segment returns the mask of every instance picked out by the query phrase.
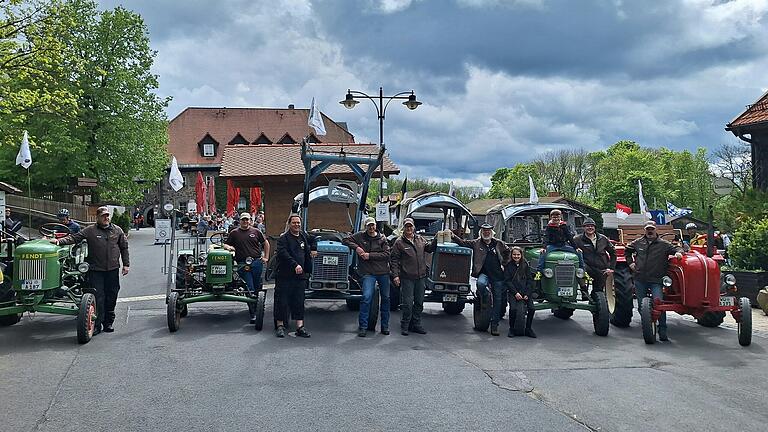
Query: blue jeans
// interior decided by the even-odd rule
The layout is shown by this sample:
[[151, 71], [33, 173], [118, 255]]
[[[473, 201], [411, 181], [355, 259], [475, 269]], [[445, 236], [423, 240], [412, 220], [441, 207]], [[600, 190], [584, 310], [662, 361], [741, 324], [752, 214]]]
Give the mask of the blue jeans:
[[[634, 282], [638, 304], [638, 311], [640, 311], [642, 299], [648, 296], [650, 292], [653, 299], [659, 298], [661, 300], [663, 299], [662, 284], [660, 283], [647, 282], [635, 280]], [[666, 313], [661, 311], [661, 316], [659, 317], [658, 324], [659, 329], [666, 329]]]
[[254, 292], [262, 288], [262, 278], [263, 262], [259, 259], [255, 259], [250, 266], [250, 271], [246, 271], [244, 266], [238, 270], [238, 274], [242, 277], [248, 287], [249, 291]]
[[553, 245], [546, 245], [546, 252], [540, 254], [537, 269], [540, 271], [544, 269], [545, 261], [548, 254], [553, 251], [564, 251], [573, 253], [578, 255], [579, 263], [579, 268], [584, 268], [583, 256], [582, 253], [576, 251], [572, 246], [566, 245], [561, 246]]
[[486, 274], [480, 274], [477, 279], [476, 284], [477, 292], [481, 294], [490, 283], [490, 291], [492, 296], [493, 306], [491, 317], [491, 323], [496, 325], [500, 321], [502, 310], [506, 304], [506, 299], [505, 294], [507, 290], [506, 286], [503, 280], [491, 280]]
[[362, 299], [360, 304], [359, 321], [359, 327], [366, 330], [368, 326], [369, 311], [373, 298], [377, 281], [380, 289], [380, 316], [381, 322], [380, 329], [389, 329], [390, 307], [390, 283], [389, 274], [382, 275], [365, 275], [362, 279]]

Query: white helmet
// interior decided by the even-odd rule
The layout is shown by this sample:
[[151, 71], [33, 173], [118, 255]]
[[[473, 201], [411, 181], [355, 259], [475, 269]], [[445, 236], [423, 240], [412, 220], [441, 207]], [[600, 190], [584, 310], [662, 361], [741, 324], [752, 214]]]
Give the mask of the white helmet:
[[697, 229], [697, 225], [695, 223], [689, 222], [691, 223], [686, 224], [685, 228], [686, 230], [693, 229]]

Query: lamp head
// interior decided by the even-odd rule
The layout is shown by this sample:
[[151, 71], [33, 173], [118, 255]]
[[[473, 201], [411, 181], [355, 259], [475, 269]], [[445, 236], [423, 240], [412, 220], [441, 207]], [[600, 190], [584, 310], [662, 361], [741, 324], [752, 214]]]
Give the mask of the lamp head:
[[409, 96], [407, 101], [402, 103], [410, 110], [415, 110], [418, 106], [422, 104], [421, 102], [417, 101], [414, 93], [412, 92]]
[[343, 105], [348, 109], [352, 109], [356, 106], [355, 105], [359, 103], [359, 101], [355, 100], [352, 94], [348, 91], [346, 95], [345, 100], [338, 102]]

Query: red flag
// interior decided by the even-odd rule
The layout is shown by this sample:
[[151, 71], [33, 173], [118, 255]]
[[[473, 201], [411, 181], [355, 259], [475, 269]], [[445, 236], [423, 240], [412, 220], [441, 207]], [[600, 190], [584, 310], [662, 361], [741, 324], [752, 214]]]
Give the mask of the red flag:
[[198, 170], [197, 177], [195, 186], [197, 213], [202, 215], [206, 210], [205, 208], [206, 188], [202, 173]]
[[227, 215], [235, 215], [240, 198], [240, 188], [235, 186], [231, 180], [227, 180], [227, 207], [226, 209]]
[[627, 218], [632, 212], [630, 207], [620, 203], [616, 203], [616, 217], [619, 219], [623, 220]]
[[208, 195], [208, 208], [209, 214], [214, 214], [218, 211], [216, 210], [215, 189], [214, 178], [212, 175], [209, 179], [208, 190], [207, 189]]
[[257, 187], [252, 187], [250, 190], [250, 213], [255, 214], [261, 209], [262, 201], [262, 196], [261, 189]]

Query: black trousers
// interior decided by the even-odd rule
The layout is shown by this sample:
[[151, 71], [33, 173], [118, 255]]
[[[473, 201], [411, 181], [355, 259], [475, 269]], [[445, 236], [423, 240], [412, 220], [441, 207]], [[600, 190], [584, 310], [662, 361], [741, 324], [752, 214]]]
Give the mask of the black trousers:
[[606, 276], [601, 269], [596, 268], [585, 264], [585, 270], [593, 280], [592, 284], [593, 292], [597, 292], [604, 291]]
[[112, 325], [115, 320], [115, 308], [120, 288], [119, 279], [119, 269], [108, 271], [89, 271], [89, 280], [96, 293], [96, 308], [97, 312], [96, 329], [101, 325]]
[[305, 291], [308, 281], [307, 279], [286, 278], [284, 279], [276, 279], [275, 284], [275, 291], [274, 316], [277, 321], [287, 322], [291, 318], [295, 320], [304, 320], [304, 309]]
[[510, 329], [512, 329], [515, 321], [517, 312], [516, 309], [516, 303], [524, 303], [526, 306], [526, 321], [525, 328], [530, 330], [535, 313], [535, 309], [533, 299], [529, 296], [528, 300], [518, 300], [513, 297], [515, 296], [510, 296], [509, 299], [510, 316], [509, 321]]

